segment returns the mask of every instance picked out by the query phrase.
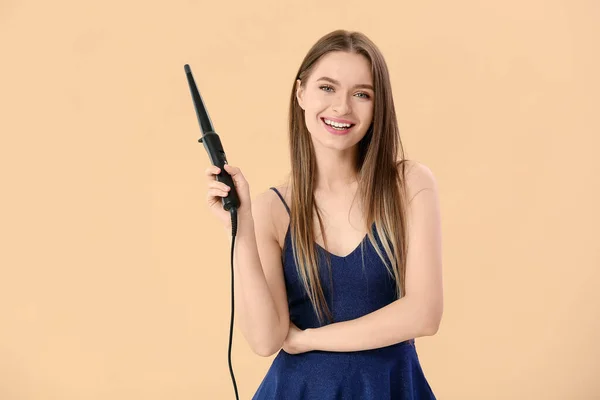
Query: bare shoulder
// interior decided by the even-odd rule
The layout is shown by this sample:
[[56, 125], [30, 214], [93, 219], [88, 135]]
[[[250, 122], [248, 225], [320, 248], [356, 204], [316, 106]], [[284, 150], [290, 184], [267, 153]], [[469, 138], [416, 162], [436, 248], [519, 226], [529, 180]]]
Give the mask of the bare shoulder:
[[275, 231], [272, 229], [273, 225], [273, 205], [276, 195], [272, 189], [268, 189], [253, 197], [252, 202], [252, 214], [255, 225], [259, 227], [262, 232], [267, 232], [271, 235], [275, 235]]
[[[255, 223], [255, 227], [272, 239], [277, 240], [281, 247], [287, 226], [286, 222], [289, 218], [285, 208], [275, 191], [269, 188], [255, 196], [252, 201], [252, 213]], [[274, 186], [281, 194], [288, 203], [289, 201], [287, 198], [287, 188], [284, 186]]]
[[403, 162], [399, 162], [397, 167], [401, 170], [401, 165], [404, 164], [405, 168], [405, 173], [404, 177], [406, 185], [407, 195], [409, 201], [411, 200], [422, 191], [432, 191], [437, 194], [437, 182], [433, 171], [426, 165], [420, 162], [413, 160], [406, 160]]

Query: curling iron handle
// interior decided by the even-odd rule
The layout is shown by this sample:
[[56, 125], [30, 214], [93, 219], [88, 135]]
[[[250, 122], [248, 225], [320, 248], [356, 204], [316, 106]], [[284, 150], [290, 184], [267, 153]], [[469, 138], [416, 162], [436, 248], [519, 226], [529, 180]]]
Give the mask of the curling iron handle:
[[197, 141], [203, 144], [208, 154], [210, 160], [212, 164], [218, 167], [221, 171], [216, 177], [217, 181], [224, 183], [231, 188], [227, 196], [222, 198], [223, 207], [227, 212], [232, 208], [239, 208], [239, 198], [232, 177], [225, 170], [223, 165], [228, 163], [219, 137], [216, 132], [208, 132]]

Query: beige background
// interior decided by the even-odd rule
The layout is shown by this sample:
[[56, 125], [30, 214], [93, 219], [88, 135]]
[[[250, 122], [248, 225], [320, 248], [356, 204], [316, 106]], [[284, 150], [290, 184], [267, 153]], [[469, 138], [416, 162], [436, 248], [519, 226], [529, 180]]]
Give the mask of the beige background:
[[[296, 69], [314, 41], [337, 27], [362, 31], [377, 43], [389, 64], [402, 137], [408, 156], [430, 166], [439, 181], [443, 223], [445, 311], [439, 334], [416, 340], [423, 368], [439, 399], [600, 399], [600, 297], [596, 291], [600, 274], [598, 235], [600, 193], [599, 176], [600, 8], [598, 1], [504, 1], [404, 2], [370, 1], [242, 2], [154, 1], [0, 1], [1, 214], [0, 291], [0, 400], [83, 399], [234, 399], [227, 361], [230, 309], [229, 243], [221, 227], [206, 208], [204, 171], [208, 163], [182, 65], [189, 63], [231, 164], [242, 167], [254, 195], [281, 181], [289, 167], [286, 127], [288, 100]], [[273, 360], [252, 354], [236, 326], [232, 360], [241, 398], [250, 399]]]

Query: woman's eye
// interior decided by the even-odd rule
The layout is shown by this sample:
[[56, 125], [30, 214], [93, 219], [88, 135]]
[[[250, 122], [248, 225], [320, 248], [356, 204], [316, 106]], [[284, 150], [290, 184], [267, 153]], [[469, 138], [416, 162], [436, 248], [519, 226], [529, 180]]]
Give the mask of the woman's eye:
[[[321, 90], [327, 89], [325, 90], [326, 92], [330, 92], [328, 89], [331, 89], [332, 92], [333, 88], [331, 86], [325, 85], [323, 85], [319, 87]], [[356, 94], [359, 94], [363, 96], [358, 96], [365, 99], [370, 99], [370, 95], [364, 92], [360, 92]]]

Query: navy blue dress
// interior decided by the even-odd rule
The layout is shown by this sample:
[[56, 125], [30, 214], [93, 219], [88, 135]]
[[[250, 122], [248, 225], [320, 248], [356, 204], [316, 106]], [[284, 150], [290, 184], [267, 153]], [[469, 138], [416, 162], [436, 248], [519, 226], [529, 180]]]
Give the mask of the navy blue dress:
[[[425, 377], [420, 364], [413, 339], [383, 348], [362, 351], [344, 352], [314, 351], [293, 355], [280, 350], [252, 399], [257, 400], [271, 400], [275, 399], [292, 400], [310, 399], [321, 400], [411, 400], [436, 399]], [[347, 321], [361, 317], [385, 306], [396, 300], [395, 284], [366, 235], [362, 242], [349, 254], [342, 257], [330, 253], [317, 244], [318, 252], [322, 268], [320, 274], [324, 292], [335, 322]], [[300, 280], [293, 257], [290, 230], [288, 225], [282, 258], [291, 321], [300, 329], [315, 328], [321, 326]], [[330, 283], [327, 264], [323, 263], [328, 253], [331, 259], [332, 279]], [[289, 207], [277, 189], [272, 187], [282, 201], [289, 215]], [[375, 239], [381, 244], [374, 228]]]

